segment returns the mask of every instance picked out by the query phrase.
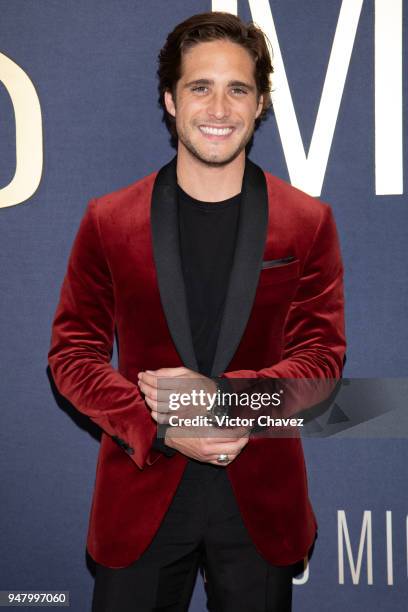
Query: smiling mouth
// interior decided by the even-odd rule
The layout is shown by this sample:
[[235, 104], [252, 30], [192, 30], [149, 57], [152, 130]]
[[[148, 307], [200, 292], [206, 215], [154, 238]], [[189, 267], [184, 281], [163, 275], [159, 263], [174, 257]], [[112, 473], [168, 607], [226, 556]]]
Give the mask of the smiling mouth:
[[200, 124], [199, 128], [201, 132], [205, 135], [209, 136], [224, 137], [228, 136], [232, 133], [234, 128], [230, 127], [217, 127], [201, 125]]

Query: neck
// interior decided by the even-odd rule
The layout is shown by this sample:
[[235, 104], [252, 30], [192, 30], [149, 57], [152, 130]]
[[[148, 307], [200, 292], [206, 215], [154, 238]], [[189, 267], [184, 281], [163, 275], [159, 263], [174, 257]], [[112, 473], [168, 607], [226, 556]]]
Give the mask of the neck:
[[216, 202], [228, 199], [240, 193], [242, 186], [243, 177], [245, 166], [245, 149], [232, 161], [224, 166], [211, 166], [202, 162], [190, 154], [191, 153], [179, 144], [177, 159], [177, 179], [178, 183], [183, 190], [192, 197], [199, 200], [209, 202]]

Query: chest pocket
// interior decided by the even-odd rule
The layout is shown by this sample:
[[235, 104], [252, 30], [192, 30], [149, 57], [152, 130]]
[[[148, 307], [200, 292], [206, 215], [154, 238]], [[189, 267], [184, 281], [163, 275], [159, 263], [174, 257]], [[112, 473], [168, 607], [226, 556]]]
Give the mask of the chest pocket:
[[264, 262], [259, 277], [258, 287], [262, 287], [272, 285], [278, 287], [285, 284], [292, 285], [296, 285], [296, 282], [299, 277], [300, 267], [300, 263], [298, 259], [291, 261], [292, 262], [275, 265], [272, 261], [270, 266], [268, 266], [268, 262]]

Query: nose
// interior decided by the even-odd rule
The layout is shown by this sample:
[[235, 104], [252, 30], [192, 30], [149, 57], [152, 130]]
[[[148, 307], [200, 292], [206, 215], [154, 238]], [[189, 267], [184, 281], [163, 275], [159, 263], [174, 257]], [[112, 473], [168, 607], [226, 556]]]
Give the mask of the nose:
[[209, 103], [207, 110], [209, 115], [219, 120], [229, 116], [230, 112], [230, 106], [227, 97], [224, 92], [214, 92]]

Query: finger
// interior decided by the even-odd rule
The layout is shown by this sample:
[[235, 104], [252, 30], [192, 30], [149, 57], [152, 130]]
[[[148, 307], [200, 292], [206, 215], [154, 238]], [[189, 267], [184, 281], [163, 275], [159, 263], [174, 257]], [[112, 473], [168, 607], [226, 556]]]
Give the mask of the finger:
[[154, 386], [152, 386], [143, 382], [139, 382], [139, 387], [144, 396], [162, 403], [167, 405], [169, 411], [170, 408], [170, 396], [168, 391], [161, 390]]
[[249, 435], [239, 435], [234, 432], [227, 432], [220, 430], [212, 428], [208, 429], [209, 435], [207, 436], [209, 441], [215, 444], [231, 443], [235, 443], [249, 437]]
[[150, 410], [158, 412], [157, 411], [157, 402], [154, 400], [148, 397], [145, 397], [145, 402], [149, 408]]
[[151, 413], [152, 418], [159, 424], [168, 424], [168, 416], [166, 415], [164, 415], [154, 410], [152, 410]]
[[225, 467], [231, 463], [237, 457], [239, 453], [231, 454], [233, 453], [228, 453], [228, 461], [219, 461], [218, 456], [210, 460], [209, 463], [211, 463], [218, 466]]
[[[162, 389], [167, 389], [182, 392], [190, 392], [190, 394], [192, 390], [200, 391], [202, 388], [202, 379], [197, 374], [195, 378], [191, 377], [188, 377], [184, 375], [179, 376], [167, 377], [162, 376], [157, 379], [157, 385]], [[198, 380], [196, 384], [192, 384], [194, 380]]]
[[146, 370], [145, 373], [154, 375], [157, 377], [167, 377], [182, 376], [186, 374], [191, 371], [184, 367], [174, 367], [170, 368], [161, 368], [157, 370]]
[[154, 399], [159, 403], [166, 407], [166, 411], [177, 412], [179, 410], [178, 403], [178, 399], [175, 403], [168, 390], [163, 390], [147, 386], [144, 387], [146, 393], [150, 398]]
[[140, 382], [139, 387], [145, 398], [156, 399], [157, 397], [157, 389], [151, 386], [144, 383]]
[[176, 416], [180, 416], [178, 411], [176, 411], [172, 410], [169, 406], [169, 402], [167, 401], [160, 401], [160, 392], [159, 394], [159, 398], [157, 401], [157, 411], [163, 414], [175, 414]]
[[245, 444], [234, 442], [236, 443], [227, 443], [220, 445], [215, 446], [211, 448], [206, 447], [208, 456], [212, 458], [217, 456], [221, 454], [234, 455], [241, 451]]
[[[230, 463], [238, 456], [245, 446], [247, 444], [240, 444], [239, 446], [235, 446], [235, 448], [228, 449], [226, 445], [225, 445], [217, 452], [215, 456], [211, 456], [211, 462], [217, 465], [226, 465]], [[222, 462], [220, 463], [218, 459], [222, 455], [227, 455], [228, 462]]]
[[[183, 374], [173, 376], [161, 374], [160, 377], [147, 371], [138, 373], [138, 385], [143, 384], [148, 385], [154, 388], [158, 388], [162, 390], [169, 390], [181, 392], [187, 392], [191, 391], [191, 382], [187, 381]], [[176, 368], [184, 371], [186, 368]]]
[[204, 391], [203, 382], [203, 377], [197, 374], [194, 376], [188, 376], [184, 373], [176, 376], [163, 376], [157, 377], [157, 387], [161, 389], [182, 393], [191, 393], [193, 390], [198, 392], [202, 390]]
[[145, 371], [142, 371], [138, 373], [138, 381], [140, 385], [140, 382], [155, 387], [157, 386], [157, 377], [154, 373], [150, 373]]

